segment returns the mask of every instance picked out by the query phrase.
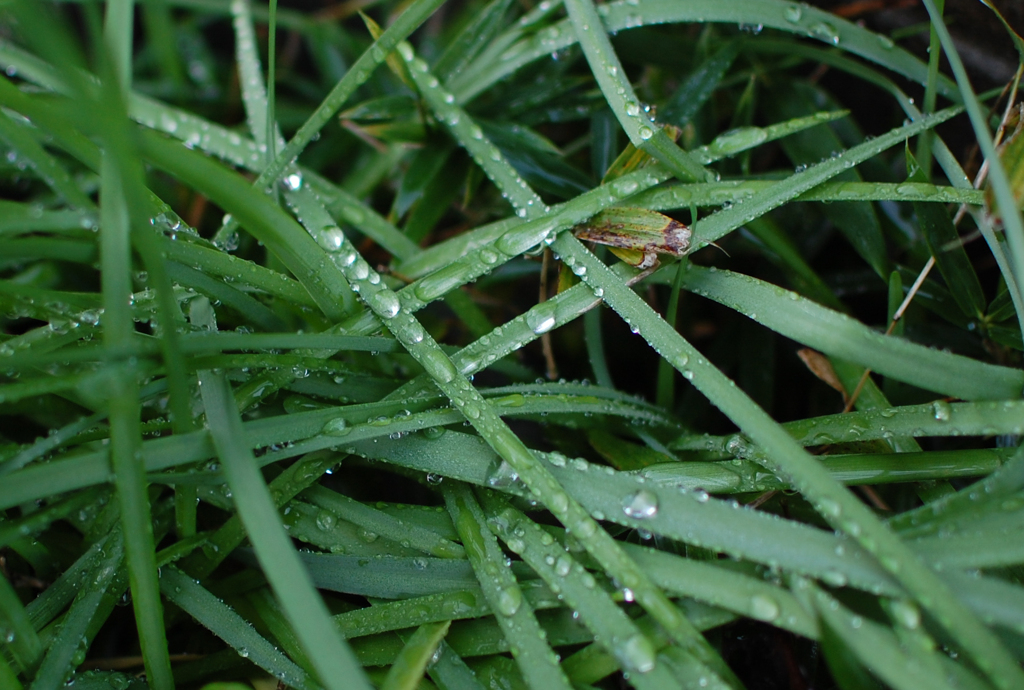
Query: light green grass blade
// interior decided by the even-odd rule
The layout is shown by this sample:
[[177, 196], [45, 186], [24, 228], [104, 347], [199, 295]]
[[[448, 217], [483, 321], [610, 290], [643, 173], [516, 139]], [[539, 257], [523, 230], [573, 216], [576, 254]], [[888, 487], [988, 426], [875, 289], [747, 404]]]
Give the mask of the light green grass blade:
[[381, 686], [381, 690], [412, 690], [418, 686], [433, 656], [448, 630], [450, 621], [426, 624], [418, 628], [408, 640], [389, 670]]
[[195, 581], [173, 566], [165, 566], [161, 571], [161, 585], [166, 596], [178, 606], [237, 651], [242, 656], [266, 671], [279, 680], [300, 689], [320, 687], [305, 672], [264, 638], [241, 616]]
[[563, 235], [554, 244], [556, 251], [586, 267], [585, 283], [604, 292], [604, 298], [627, 322], [639, 329], [649, 343], [700, 389], [764, 450], [768, 467], [786, 478], [815, 505], [820, 514], [832, 525], [850, 535], [910, 592], [928, 610], [936, 616], [961, 647], [1000, 684], [1011, 686], [1013, 678], [1024, 676], [998, 641], [959, 600], [955, 599], [947, 586], [900, 542], [865, 506], [833, 480], [790, 436], [673, 330], [631, 291], [624, 286], [574, 238]]
[[325, 687], [358, 687], [366, 685], [363, 675], [351, 653], [331, 624], [324, 604], [312, 586], [287, 537], [267, 487], [257, 470], [251, 451], [239, 443], [242, 434], [240, 418], [232, 400], [230, 388], [222, 376], [205, 372], [200, 374], [201, 389], [214, 442], [217, 447], [243, 523], [260, 557], [261, 564], [278, 597], [293, 628]]
[[[796, 294], [740, 274], [703, 268], [688, 262], [680, 268], [684, 270], [683, 283], [686, 289], [732, 307], [775, 331], [815, 349], [867, 367], [919, 387], [968, 400], [1011, 400], [1024, 386], [1024, 374], [1017, 370], [992, 365], [914, 344], [900, 338], [882, 335], [851, 318], [818, 305]], [[667, 273], [659, 281], [670, 282], [671, 278]]]
[[504, 564], [504, 554], [496, 539], [487, 528], [483, 511], [468, 487], [450, 483], [443, 486], [447, 507], [460, 536], [484, 594], [494, 613], [497, 621], [509, 643], [520, 671], [530, 688], [537, 690], [549, 688], [571, 688], [569, 682], [558, 665], [558, 659], [545, 641], [543, 633], [510, 567]]

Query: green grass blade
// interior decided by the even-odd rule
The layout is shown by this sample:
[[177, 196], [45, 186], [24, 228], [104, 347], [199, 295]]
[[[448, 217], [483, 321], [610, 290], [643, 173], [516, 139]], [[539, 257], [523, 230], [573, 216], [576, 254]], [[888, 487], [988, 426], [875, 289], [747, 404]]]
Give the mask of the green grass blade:
[[744, 224], [842, 172], [917, 133], [930, 129], [960, 112], [961, 108], [953, 107], [928, 116], [858, 145], [832, 158], [793, 175], [764, 192], [755, 194], [701, 221], [695, 231], [694, 246], [700, 246], [699, 242], [712, 242]]
[[64, 683], [68, 670], [80, 664], [88, 647], [87, 632], [107, 589], [113, 581], [125, 554], [122, 541], [118, 538], [113, 538], [94, 569], [87, 572], [88, 586], [80, 587], [79, 592], [62, 622], [59, 631], [51, 642], [31, 686], [40, 690], [60, 687]]
[[[659, 662], [654, 644], [640, 631], [629, 617], [613, 603], [607, 593], [595, 584], [594, 579], [578, 562], [537, 525], [492, 493], [482, 493], [481, 497], [488, 515], [488, 524], [513, 552], [518, 553], [544, 580], [550, 588], [557, 589], [572, 609], [579, 612], [581, 620], [593, 633], [595, 637], [617, 660], [623, 671], [630, 674], [632, 684], [639, 689], [671, 687], [674, 683], [665, 665]], [[728, 687], [728, 682], [711, 674], [710, 682], [717, 687]]]
[[495, 614], [496, 619], [510, 645], [519, 669], [530, 688], [537, 690], [544, 688], [570, 688], [570, 684], [558, 665], [558, 660], [545, 641], [543, 633], [510, 568], [504, 565], [504, 555], [497, 541], [487, 528], [483, 511], [468, 487], [461, 485], [444, 484], [443, 489], [447, 506], [487, 600]]
[[264, 638], [241, 616], [191, 578], [173, 566], [164, 566], [161, 571], [161, 585], [167, 598], [236, 650], [242, 656], [288, 685], [305, 690], [319, 687], [305, 672]]
[[606, 30], [596, 8], [590, 0], [564, 0], [574, 30], [595, 78], [607, 102], [634, 146], [645, 151], [657, 159], [683, 181], [700, 181], [709, 178], [710, 174], [692, 157], [676, 145], [649, 117], [641, 108], [637, 97], [612, 47]]
[[259, 555], [260, 562], [292, 626], [325, 687], [359, 687], [365, 685], [364, 676], [353, 656], [330, 622], [325, 605], [313, 587], [286, 534], [269, 491], [257, 469], [251, 452], [242, 441], [241, 420], [235, 407], [230, 388], [222, 376], [205, 371], [200, 374], [200, 384], [211, 432], [243, 524]]
[[419, 684], [432, 657], [448, 631], [450, 621], [429, 623], [418, 628], [408, 640], [389, 670], [381, 686], [381, 690], [414, 690]]
[[7, 578], [0, 578], [0, 612], [6, 632], [6, 648], [21, 671], [34, 672], [42, 658], [43, 650], [40, 640], [24, 607], [13, 587]]
[[[686, 289], [734, 308], [775, 331], [815, 349], [870, 368], [919, 387], [968, 400], [1011, 400], [1024, 386], [1024, 373], [1005, 367], [1001, 367], [921, 346], [899, 338], [882, 335], [849, 317], [816, 304], [793, 293], [746, 276], [726, 271], [715, 271], [686, 263], [682, 282]], [[660, 280], [668, 282], [671, 277], [667, 275]]]
[[465, 552], [461, 545], [440, 537], [434, 532], [414, 524], [404, 522], [340, 494], [321, 487], [312, 487], [303, 492], [302, 497], [313, 504], [369, 531], [397, 542], [407, 542], [410, 547], [440, 558], [465, 558]]
[[1019, 206], [1015, 200], [1006, 171], [999, 157], [986, 121], [986, 116], [971, 86], [966, 71], [953, 43], [952, 39], [933, 0], [925, 0], [925, 4], [932, 19], [933, 30], [937, 35], [956, 78], [957, 86], [974, 129], [981, 153], [989, 164], [989, 179], [1003, 219], [1004, 230], [1009, 252], [1009, 264], [1018, 286], [1024, 278], [1024, 223]]
[[629, 323], [637, 327], [648, 342], [700, 389], [765, 452], [766, 466], [789, 481], [814, 504], [819, 513], [832, 525], [850, 535], [911, 593], [929, 611], [935, 615], [960, 646], [999, 683], [1010, 687], [1017, 676], [1024, 682], [1024, 675], [996, 639], [934, 573], [916, 557], [861, 503], [841, 486], [778, 425], [651, 310], [649, 306], [623, 285], [574, 238], [562, 234], [554, 245], [555, 250], [586, 267], [585, 282], [593, 288], [603, 289], [605, 301]]

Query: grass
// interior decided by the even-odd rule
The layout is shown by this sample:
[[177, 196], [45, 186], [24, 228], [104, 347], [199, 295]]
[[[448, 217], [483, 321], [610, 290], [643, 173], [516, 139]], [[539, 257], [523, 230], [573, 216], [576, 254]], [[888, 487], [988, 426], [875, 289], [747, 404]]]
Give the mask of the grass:
[[[999, 154], [1006, 93], [974, 90], [933, 0], [928, 63], [889, 37], [806, 5], [778, 1], [550, 0], [528, 7], [505, 0], [444, 4], [438, 0], [332, 6], [320, 14], [235, 0], [60, 2], [54, 12], [16, 0], [3, 4], [0, 241], [0, 363], [1, 687], [60, 687], [530, 688], [768, 687], [797, 681], [823, 688], [1021, 688], [1024, 643], [1021, 319], [1024, 230], [1014, 187], [1020, 161]], [[571, 229], [610, 207], [647, 207], [691, 226], [691, 251], [642, 272], [578, 241]], [[923, 266], [935, 264], [907, 310], [892, 320]], [[972, 147], [987, 164], [986, 191], [973, 184]]]

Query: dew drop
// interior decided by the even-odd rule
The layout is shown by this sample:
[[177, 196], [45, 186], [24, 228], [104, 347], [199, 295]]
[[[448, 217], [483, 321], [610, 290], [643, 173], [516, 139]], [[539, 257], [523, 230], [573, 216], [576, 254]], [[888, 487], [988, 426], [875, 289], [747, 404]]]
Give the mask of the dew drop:
[[544, 303], [535, 307], [529, 311], [526, 317], [527, 326], [532, 330], [532, 332], [538, 335], [548, 332], [555, 326], [556, 322], [555, 316], [553, 308]]
[[385, 318], [389, 319], [394, 317], [400, 312], [400, 300], [396, 293], [387, 289], [383, 289], [372, 296], [370, 302], [375, 311]]
[[519, 588], [504, 588], [499, 592], [497, 604], [498, 612], [505, 616], [510, 617], [516, 614], [522, 603], [522, 596]]
[[351, 428], [348, 424], [347, 420], [339, 417], [328, 421], [322, 429], [322, 433], [333, 436], [345, 436], [351, 433]]
[[655, 665], [656, 651], [652, 643], [643, 634], [637, 633], [624, 642], [614, 648], [615, 655], [627, 670], [643, 674], [652, 670]]
[[658, 510], [658, 500], [657, 495], [647, 489], [642, 489], [626, 497], [622, 502], [623, 510], [626, 516], [636, 519], [644, 519], [652, 517], [656, 515]]
[[771, 621], [776, 619], [779, 615], [781, 611], [779, 604], [772, 598], [764, 594], [757, 594], [752, 597], [750, 604], [750, 612], [753, 617], [763, 621]]
[[934, 420], [941, 422], [949, 422], [952, 416], [952, 407], [947, 401], [943, 401], [935, 401], [932, 406]]

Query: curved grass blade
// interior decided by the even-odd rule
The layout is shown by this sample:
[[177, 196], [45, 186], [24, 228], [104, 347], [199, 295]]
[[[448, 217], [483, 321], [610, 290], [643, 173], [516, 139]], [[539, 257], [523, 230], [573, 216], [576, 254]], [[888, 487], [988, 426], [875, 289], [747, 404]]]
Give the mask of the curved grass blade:
[[32, 687], [41, 690], [60, 687], [64, 683], [68, 670], [76, 665], [73, 661], [77, 654], [82, 661], [89, 642], [86, 636], [107, 589], [112, 583], [124, 557], [124, 545], [119, 533], [108, 541], [106, 551], [93, 569], [87, 572], [89, 586], [79, 588], [78, 594], [61, 624], [59, 631], [51, 641], [46, 654], [33, 680]]
[[389, 670], [387, 675], [380, 686], [381, 690], [414, 690], [419, 684], [432, 658], [449, 629], [450, 621], [425, 624], [418, 628], [408, 640]]
[[[865, 58], [920, 84], [928, 82], [927, 65], [884, 35], [876, 34], [824, 10], [782, 0], [736, 0], [726, 3], [709, 0], [692, 0], [683, 4], [672, 0], [620, 0], [600, 6], [599, 12], [607, 32], [617, 32], [641, 26], [690, 22], [759, 25], [813, 38]], [[466, 103], [504, 77], [531, 62], [571, 46], [577, 40], [568, 20], [562, 20], [515, 42], [502, 52], [484, 59], [451, 83], [450, 87], [460, 103]], [[946, 77], [940, 76], [935, 87], [941, 95], [956, 100], [958, 95], [955, 85]]]
[[29, 674], [34, 673], [43, 657], [43, 648], [39, 637], [25, 608], [7, 577], [0, 579], [0, 613], [6, 633], [5, 647], [16, 665], [23, 672]]
[[230, 387], [223, 376], [204, 371], [199, 376], [208, 422], [243, 524], [259, 555], [260, 562], [296, 634], [325, 687], [334, 688], [369, 687], [361, 670], [350, 650], [331, 624], [324, 603], [317, 593], [298, 559], [281, 523], [269, 491], [258, 471], [252, 453], [244, 443], [240, 417], [234, 404]]
[[[622, 669], [630, 674], [631, 682], [638, 689], [671, 687], [675, 684], [665, 665], [659, 662], [654, 644], [594, 581], [594, 577], [533, 521], [490, 492], [481, 492], [481, 497], [488, 516], [488, 524], [513, 552], [518, 553], [544, 580], [552, 590], [557, 590], [573, 610], [578, 611], [582, 621], [593, 633], [596, 640], [616, 658]], [[710, 682], [716, 687], [727, 687], [733, 679], [728, 669], [724, 678], [705, 666], [704, 671], [711, 674]]]
[[638, 296], [615, 279], [604, 264], [598, 261], [575, 238], [562, 234], [553, 248], [587, 268], [584, 280], [590, 287], [604, 290], [604, 298], [627, 322], [637, 327], [646, 340], [739, 426], [765, 453], [767, 467], [784, 478], [813, 503], [821, 516], [832, 525], [850, 535], [938, 620], [961, 648], [1000, 685], [1010, 688], [1017, 678], [1024, 683], [1024, 674], [995, 637], [927, 566], [918, 558], [857, 499], [828, 475], [782, 428], [662, 320]]
[[[687, 263], [684, 268], [683, 284], [686, 289], [734, 308], [773, 330], [817, 350], [864, 366], [919, 387], [968, 400], [1003, 400], [1015, 398], [1024, 386], [1024, 373], [918, 345], [899, 338], [882, 335], [853, 319], [797, 295], [756, 279], [727, 271], [711, 270]], [[660, 281], [671, 282], [671, 275], [657, 276]]]
[[434, 532], [415, 524], [408, 523], [325, 488], [317, 486], [309, 488], [301, 494], [303, 499], [367, 530], [396, 542], [407, 543], [411, 547], [436, 557], [460, 559], [465, 558], [466, 554], [462, 546], [439, 536]]
[[504, 564], [504, 554], [494, 536], [487, 530], [484, 514], [469, 488], [464, 485], [445, 484], [443, 489], [447, 506], [484, 594], [502, 631], [509, 643], [518, 667], [529, 687], [538, 690], [545, 688], [571, 688], [570, 684], [558, 665], [558, 659], [545, 641], [543, 633], [510, 568]]
[[[1018, 285], [1024, 277], [1024, 219], [1014, 197], [1006, 171], [997, 153], [986, 121], [986, 117], [970, 84], [969, 78], [956, 50], [951, 37], [933, 0], [923, 0], [932, 20], [932, 26], [938, 37], [955, 76], [958, 89], [971, 122], [981, 151], [989, 165], [989, 181], [1000, 209], [1005, 209], [1002, 214], [1003, 222], [1009, 252], [1009, 262]], [[1007, 678], [1000, 681], [1005, 683]]]
[[701, 221], [694, 230], [696, 242], [713, 242], [729, 232], [777, 207], [819, 184], [918, 133], [930, 129], [961, 112], [961, 108], [953, 107], [928, 116], [858, 145], [832, 158], [793, 175], [764, 192], [755, 194]]
[[[347, 639], [407, 628], [410, 623], [418, 625], [434, 622], [478, 618], [494, 613], [480, 589], [438, 593], [375, 604], [370, 607], [335, 615], [334, 620]], [[562, 607], [560, 600], [538, 580], [529, 580], [520, 584], [526, 602], [534, 611]]]
[[661, 128], [657, 127], [641, 107], [629, 81], [611, 45], [610, 39], [594, 4], [589, 0], [564, 0], [576, 36], [605, 99], [622, 126], [633, 145], [656, 158], [682, 181], [698, 181], [709, 179], [710, 174], [689, 154], [678, 147]]
[[279, 680], [302, 690], [313, 690], [319, 686], [302, 670], [256, 631], [245, 619], [199, 584], [172, 565], [161, 568], [161, 586], [167, 598], [236, 650], [239, 654], [266, 671]]

